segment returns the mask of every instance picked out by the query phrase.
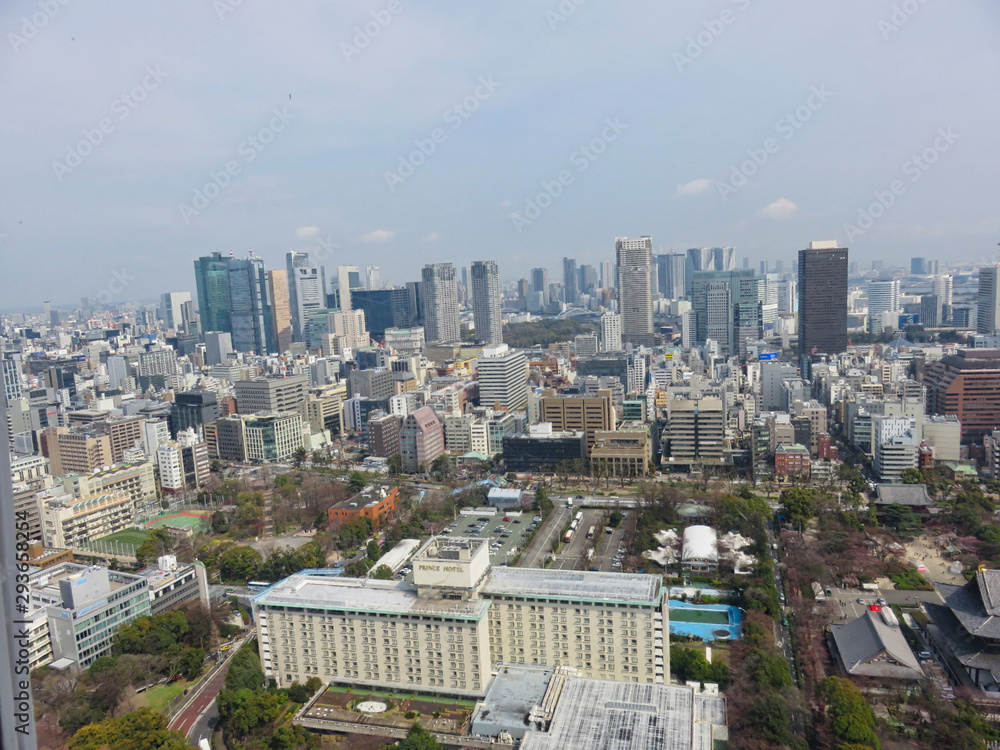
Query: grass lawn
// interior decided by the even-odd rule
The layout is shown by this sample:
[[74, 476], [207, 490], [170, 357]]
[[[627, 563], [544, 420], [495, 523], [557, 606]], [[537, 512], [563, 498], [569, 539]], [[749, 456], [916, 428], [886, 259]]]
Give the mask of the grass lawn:
[[117, 542], [126, 547], [130, 546], [134, 548], [141, 546], [148, 536], [148, 532], [138, 529], [125, 529], [97, 540], [99, 542]]
[[184, 680], [178, 680], [177, 682], [160, 684], [138, 695], [138, 699], [142, 701], [154, 711], [158, 713], [163, 712], [167, 705], [175, 698], [183, 692], [185, 688], [194, 683]]
[[477, 701], [428, 696], [403, 690], [394, 692], [370, 690], [361, 687], [349, 689], [344, 686], [329, 685], [326, 689], [330, 692], [341, 693], [349, 693], [357, 697], [367, 697], [392, 699], [397, 704], [401, 701], [410, 700], [413, 694], [415, 700], [436, 703], [446, 706], [457, 706], [475, 707]]

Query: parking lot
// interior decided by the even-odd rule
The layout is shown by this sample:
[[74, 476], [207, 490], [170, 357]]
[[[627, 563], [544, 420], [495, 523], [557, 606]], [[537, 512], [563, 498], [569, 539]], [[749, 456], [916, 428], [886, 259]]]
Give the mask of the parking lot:
[[461, 516], [446, 527], [442, 534], [454, 536], [466, 536], [488, 540], [490, 544], [490, 558], [492, 566], [499, 566], [512, 563], [517, 554], [523, 549], [537, 527], [540, 518], [529, 511], [524, 513], [512, 511], [505, 513], [501, 510], [494, 516], [485, 515]]
[[[568, 570], [595, 570], [620, 572], [622, 568], [624, 521], [608, 535], [607, 530], [607, 519], [609, 511], [600, 509], [584, 509], [582, 517], [570, 541], [553, 559], [552, 568]], [[593, 537], [588, 539], [588, 533], [592, 527], [594, 531]]]

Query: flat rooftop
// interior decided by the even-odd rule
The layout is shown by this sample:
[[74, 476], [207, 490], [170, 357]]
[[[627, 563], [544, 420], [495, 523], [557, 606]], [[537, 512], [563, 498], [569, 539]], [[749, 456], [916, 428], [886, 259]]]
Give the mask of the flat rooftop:
[[563, 687], [548, 732], [530, 731], [525, 733], [520, 750], [563, 750], [570, 748], [629, 750], [713, 750], [714, 740], [728, 739], [724, 697], [708, 695], [696, 695], [692, 688], [672, 685], [643, 684], [569, 677]]
[[481, 590], [484, 596], [523, 596], [562, 600], [655, 605], [660, 602], [662, 579], [653, 575], [525, 568], [500, 567], [493, 568]]
[[531, 726], [528, 719], [532, 708], [542, 704], [550, 680], [555, 671], [554, 667], [549, 667], [514, 664], [502, 664], [485, 697], [478, 707], [472, 722], [472, 734], [495, 736], [505, 730], [519, 740]]
[[481, 600], [469, 601], [434, 599], [418, 599], [415, 587], [407, 583], [369, 579], [337, 578], [315, 575], [295, 574], [273, 586], [254, 599], [259, 606], [278, 606], [299, 607], [318, 610], [364, 612], [401, 615], [427, 615], [450, 618], [480, 620], [486, 615], [490, 602]]

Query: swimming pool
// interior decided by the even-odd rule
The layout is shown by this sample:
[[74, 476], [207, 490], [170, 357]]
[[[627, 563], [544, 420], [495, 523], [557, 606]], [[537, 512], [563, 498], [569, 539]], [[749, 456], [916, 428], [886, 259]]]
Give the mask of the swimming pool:
[[738, 607], [727, 605], [705, 604], [694, 604], [676, 600], [669, 600], [669, 629], [671, 634], [700, 638], [704, 641], [721, 640], [738, 640], [741, 635], [741, 614]]

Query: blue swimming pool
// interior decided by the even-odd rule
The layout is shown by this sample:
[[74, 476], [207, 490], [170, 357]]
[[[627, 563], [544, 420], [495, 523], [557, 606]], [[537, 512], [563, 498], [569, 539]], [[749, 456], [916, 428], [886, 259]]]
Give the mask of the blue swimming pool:
[[741, 636], [741, 613], [738, 607], [727, 605], [689, 603], [677, 600], [669, 600], [669, 628], [671, 635], [680, 635], [699, 638], [704, 641], [723, 640], [738, 640]]

